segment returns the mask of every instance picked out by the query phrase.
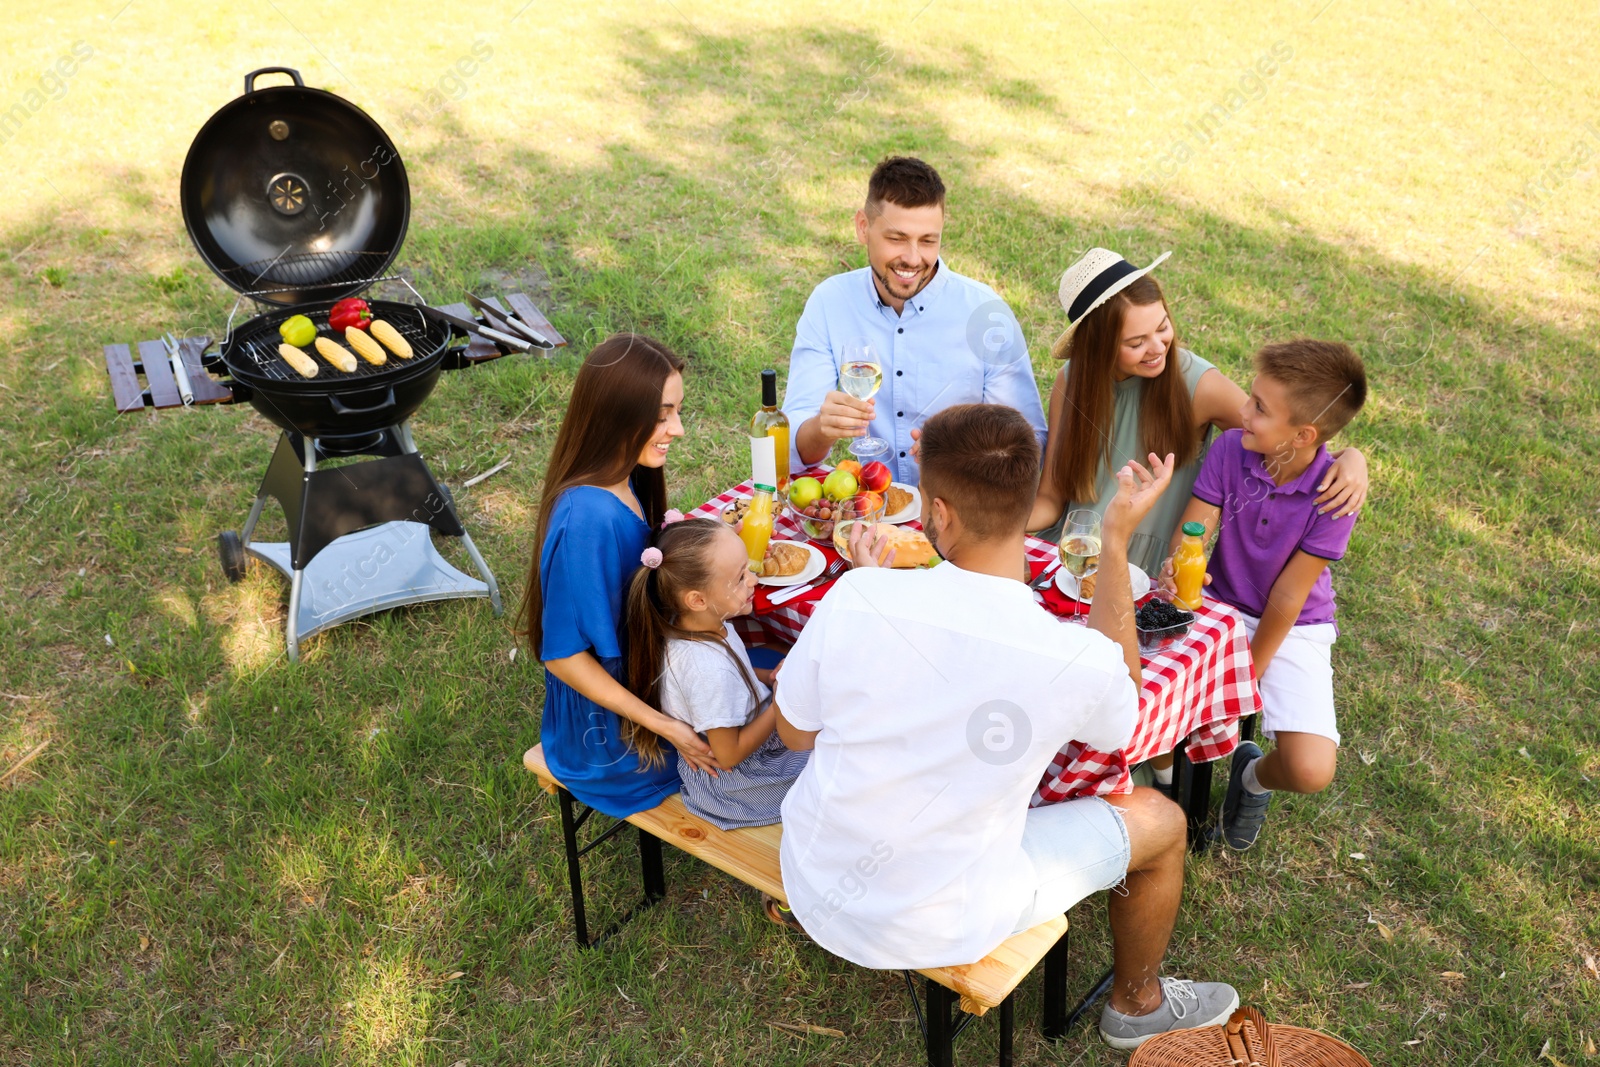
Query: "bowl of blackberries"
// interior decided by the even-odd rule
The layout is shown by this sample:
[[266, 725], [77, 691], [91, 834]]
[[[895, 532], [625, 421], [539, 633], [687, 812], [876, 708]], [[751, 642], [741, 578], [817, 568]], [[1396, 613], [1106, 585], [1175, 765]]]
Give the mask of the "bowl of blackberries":
[[1145, 604], [1138, 608], [1135, 614], [1136, 630], [1141, 651], [1148, 653], [1162, 650], [1177, 642], [1187, 634], [1195, 618], [1194, 614], [1159, 596], [1152, 596]]

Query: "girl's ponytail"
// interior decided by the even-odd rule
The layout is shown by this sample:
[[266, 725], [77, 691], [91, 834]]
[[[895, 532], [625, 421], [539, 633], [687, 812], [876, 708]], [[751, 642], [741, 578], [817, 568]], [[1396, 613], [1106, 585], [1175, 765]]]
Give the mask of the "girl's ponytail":
[[[634, 574], [628, 589], [625, 608], [626, 630], [625, 653], [626, 684], [632, 692], [651, 707], [659, 709], [660, 679], [665, 663], [665, 653], [671, 622], [662, 607], [655, 580], [657, 568], [641, 565]], [[623, 717], [621, 728], [623, 741], [638, 753], [641, 762], [647, 769], [663, 765], [665, 757], [656, 734]]]

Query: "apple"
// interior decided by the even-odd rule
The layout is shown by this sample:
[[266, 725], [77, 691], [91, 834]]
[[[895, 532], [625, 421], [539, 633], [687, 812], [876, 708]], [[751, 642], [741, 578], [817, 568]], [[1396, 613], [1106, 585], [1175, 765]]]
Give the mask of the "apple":
[[851, 497], [857, 492], [858, 486], [857, 478], [851, 472], [841, 469], [836, 469], [827, 476], [822, 486], [823, 493], [829, 500], [842, 501]]
[[873, 461], [863, 467], [859, 479], [862, 488], [877, 493], [884, 493], [891, 483], [893, 477], [888, 467], [881, 462]]
[[800, 477], [793, 482], [789, 489], [789, 500], [792, 505], [803, 510], [821, 497], [823, 493], [823, 484], [813, 477]]

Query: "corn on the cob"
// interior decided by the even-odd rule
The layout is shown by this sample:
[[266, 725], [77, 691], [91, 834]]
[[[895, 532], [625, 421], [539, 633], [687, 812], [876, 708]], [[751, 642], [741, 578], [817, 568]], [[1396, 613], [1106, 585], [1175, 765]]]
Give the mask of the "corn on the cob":
[[395, 327], [382, 320], [374, 319], [369, 325], [369, 329], [372, 335], [397, 356], [403, 359], [411, 359], [414, 353], [411, 346]]
[[315, 342], [316, 351], [328, 362], [338, 369], [347, 373], [354, 372], [357, 367], [357, 362], [354, 356], [345, 348], [329, 338], [318, 337]]
[[363, 330], [352, 326], [345, 329], [345, 337], [351, 348], [371, 365], [380, 366], [386, 364], [388, 356], [384, 349]]
[[278, 347], [279, 354], [294, 370], [302, 376], [308, 378], [316, 377], [318, 373], [318, 368], [315, 362], [301, 350], [286, 343], [282, 343]]

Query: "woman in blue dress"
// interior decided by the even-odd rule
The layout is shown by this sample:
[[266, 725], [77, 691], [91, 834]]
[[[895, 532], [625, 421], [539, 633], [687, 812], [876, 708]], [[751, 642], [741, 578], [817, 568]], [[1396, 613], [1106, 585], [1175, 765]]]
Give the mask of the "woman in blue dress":
[[666, 510], [665, 465], [672, 442], [682, 435], [683, 361], [664, 346], [640, 335], [618, 334], [596, 345], [579, 370], [545, 478], [532, 563], [521, 613], [522, 628], [545, 669], [545, 697], [540, 737], [551, 772], [582, 802], [617, 819], [650, 808], [680, 788], [676, 757], [652, 768], [642, 764], [629, 738], [642, 729], [672, 744], [677, 756], [714, 773], [719, 768], [709, 746], [685, 723], [662, 713], [633, 695], [623, 684], [623, 602], [628, 581]]

